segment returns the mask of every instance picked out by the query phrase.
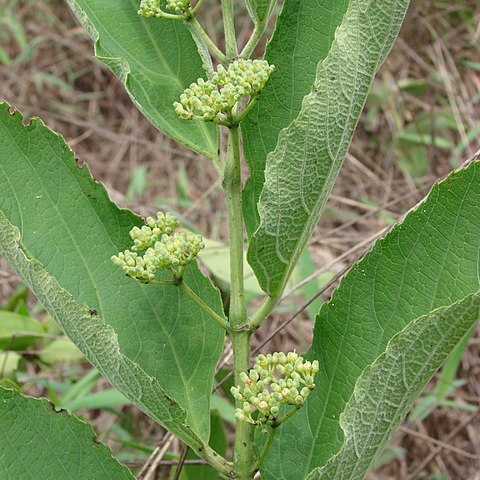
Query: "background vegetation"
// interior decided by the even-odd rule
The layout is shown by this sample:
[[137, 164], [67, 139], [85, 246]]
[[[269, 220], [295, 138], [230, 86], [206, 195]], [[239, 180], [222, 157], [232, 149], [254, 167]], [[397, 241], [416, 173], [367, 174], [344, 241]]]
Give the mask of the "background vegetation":
[[[311, 276], [307, 284], [292, 284], [278, 314], [256, 333], [254, 348], [268, 341], [267, 350], [307, 349], [311, 322], [321, 300], [327, 298], [342, 272], [370, 246], [372, 242], [424, 196], [432, 184], [477, 152], [480, 146], [480, 11], [476, 0], [438, 1], [413, 2], [398, 42], [375, 81], [355, 139], [324, 216], [301, 262], [301, 278]], [[38, 115], [53, 129], [61, 133], [75, 151], [80, 164], [87, 163], [96, 178], [106, 184], [114, 200], [144, 215], [163, 209], [173, 211], [211, 240], [203, 261], [206, 267], [221, 267], [225, 261], [226, 217], [220, 186], [210, 162], [179, 146], [159, 133], [141, 116], [111, 73], [92, 56], [92, 43], [61, 0], [0, 0], [0, 96], [23, 111], [26, 116]], [[49, 397], [56, 405], [76, 412], [92, 421], [100, 438], [108, 443], [121, 461], [128, 462], [137, 474], [155, 446], [165, 445], [164, 432], [114, 390], [84, 360], [56, 328], [41, 308], [0, 258], [0, 382], [15, 386], [32, 395]], [[471, 339], [459, 348], [428, 388], [381, 458], [382, 463], [369, 479], [480, 479], [480, 336], [474, 331]], [[182, 447], [169, 440], [168, 453], [162, 456], [157, 478], [172, 478]], [[219, 389], [214, 404], [221, 414], [215, 420], [229, 435], [234, 408], [227, 402], [226, 389]], [[221, 31], [219, 2], [209, 0], [207, 23], [212, 36]], [[238, 34], [246, 39], [251, 25], [239, 6]], [[185, 466], [181, 478], [198, 479], [201, 466]], [[226, 354], [220, 376], [226, 372], [231, 358]], [[253, 283], [249, 291], [254, 309], [256, 287]], [[304, 303], [320, 293], [313, 305]], [[217, 442], [227, 441], [220, 435]]]

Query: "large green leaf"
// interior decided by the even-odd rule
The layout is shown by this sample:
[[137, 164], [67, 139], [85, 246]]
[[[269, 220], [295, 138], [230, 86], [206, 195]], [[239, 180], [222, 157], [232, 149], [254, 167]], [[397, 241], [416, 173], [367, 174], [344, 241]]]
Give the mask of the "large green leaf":
[[113, 458], [107, 446], [96, 441], [94, 432], [91, 426], [75, 417], [69, 415], [64, 411], [57, 413], [47, 400], [24, 396], [17, 392], [0, 388], [0, 477], [4, 479], [33, 480], [61, 478], [67, 480], [98, 480], [102, 479], [131, 480], [135, 478], [128, 469]]
[[110, 68], [124, 85], [131, 98], [143, 114], [160, 130], [194, 150], [212, 159], [217, 159], [219, 138], [218, 127], [201, 122], [189, 122], [179, 119], [174, 112], [173, 105], [185, 88], [199, 77], [205, 77], [205, 72], [195, 44], [189, 32], [182, 23], [174, 20], [142, 18], [136, 13], [140, 2], [136, 0], [117, 0], [113, 3], [109, 0], [66, 0], [95, 43], [95, 55]]
[[[262, 93], [256, 106], [242, 124], [242, 131], [244, 154], [249, 167], [250, 177], [246, 183], [243, 195], [243, 207], [246, 226], [250, 236], [258, 226], [259, 220], [257, 210], [257, 205], [264, 182], [264, 173], [267, 154], [274, 150], [280, 131], [289, 125], [300, 111], [303, 97], [308, 94], [314, 81], [318, 63], [326, 57], [338, 26], [348, 5], [348, 0], [337, 0], [326, 5], [323, 0], [287, 0], [284, 4], [281, 14], [277, 20], [275, 32], [266, 50], [265, 59], [277, 67]], [[259, 8], [265, 0], [253, 1], [253, 7]]]
[[[206, 442], [209, 437], [209, 402], [215, 367], [223, 345], [224, 332], [213, 319], [198, 309], [197, 305], [175, 286], [160, 286], [144, 285], [126, 277], [110, 260], [111, 255], [128, 247], [130, 243], [128, 233], [132, 225], [141, 225], [141, 220], [129, 211], [118, 209], [109, 199], [103, 186], [93, 181], [87, 168], [78, 168], [71, 151], [60, 136], [49, 130], [37, 118], [24, 127], [20, 113], [9, 114], [7, 104], [0, 104], [0, 250], [84, 354], [105, 374], [116, 387], [142, 408], [165, 424], [171, 416], [181, 419], [183, 412], [176, 402], [187, 411], [187, 424]], [[186, 273], [185, 282], [218, 313], [223, 314], [220, 294], [192, 263]], [[147, 389], [157, 392], [157, 399], [147, 398]], [[98, 311], [98, 316], [88, 314], [87, 308]], [[175, 414], [170, 416], [170, 407]]]
[[[480, 291], [480, 162], [475, 162], [465, 169], [453, 174], [433, 188], [427, 200], [411, 213], [383, 239], [378, 241], [369, 253], [349, 271], [329, 302], [322, 307], [316, 321], [312, 346], [307, 356], [320, 361], [320, 371], [317, 375], [316, 384], [304, 408], [294, 415], [279, 431], [265, 463], [263, 475], [268, 479], [303, 480], [314, 467], [323, 466], [342, 446], [344, 439], [339, 419], [355, 389], [355, 385], [362, 372], [384, 352], [390, 340], [412, 322], [441, 308], [448, 307]], [[432, 339], [438, 332], [432, 331]]]
[[409, 0], [352, 0], [335, 35], [329, 54], [318, 68], [312, 92], [304, 98], [300, 114], [289, 126], [280, 133], [277, 147], [268, 156], [265, 172], [265, 182], [258, 207], [261, 225], [252, 237], [248, 259], [258, 278], [261, 286], [268, 294], [276, 294], [282, 290], [302, 252], [319, 218], [343, 161], [373, 78], [395, 40], [407, 9]]
[[420, 392], [457, 344], [477, 321], [480, 316], [480, 293], [471, 295], [450, 307], [444, 307], [414, 321], [392, 339], [385, 352], [371, 366], [366, 368], [356, 383], [353, 394], [340, 418], [340, 423], [345, 436], [345, 440], [342, 449], [322, 468], [315, 470], [308, 476], [308, 480], [363, 480], [374, 460], [410, 409]]

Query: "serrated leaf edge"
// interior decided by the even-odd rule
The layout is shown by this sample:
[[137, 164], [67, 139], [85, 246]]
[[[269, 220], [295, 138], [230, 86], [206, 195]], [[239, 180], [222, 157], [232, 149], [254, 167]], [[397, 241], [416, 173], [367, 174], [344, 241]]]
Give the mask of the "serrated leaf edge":
[[[104, 322], [100, 315], [91, 315], [88, 306], [79, 304], [68, 291], [61, 287], [55, 278], [49, 274], [41, 263], [30, 257], [27, 249], [23, 246], [19, 229], [8, 220], [0, 209], [0, 253], [13, 267], [46, 308], [60, 327], [64, 330], [68, 337], [72, 339], [70, 328], [66, 328], [61, 313], [56, 312], [50, 301], [46, 290], [51, 289], [58, 293], [64, 300], [65, 310], [69, 308], [75, 311], [78, 318], [85, 323], [89, 322], [98, 324], [97, 329], [102, 329], [108, 333], [118, 355], [118, 364], [126, 364], [144, 378], [154, 393], [176, 409], [175, 425], [170, 424], [168, 420], [162, 419], [155, 411], [155, 405], [149, 406], [144, 403], [122, 384], [114, 380], [96, 359], [96, 355], [89, 347], [88, 341], [81, 345], [74, 341], [75, 344], [90, 362], [120, 391], [144, 412], [159, 423], [174, 433], [182, 440], [196, 450], [203, 447], [204, 443], [190, 427], [185, 423], [186, 411], [162, 389], [157, 380], [149, 375], [137, 364], [121, 353], [117, 335], [112, 327]], [[37, 125], [54, 137], [60, 140], [69, 150], [73, 159], [73, 152], [60, 134], [52, 130], [38, 117], [31, 117], [25, 124], [23, 115], [18, 109], [13, 109], [8, 102], [0, 102], [0, 110], [4, 109], [26, 129], [33, 128]], [[91, 177], [88, 166], [84, 166], [78, 169], [90, 177], [95, 189], [105, 196], [107, 201], [114, 205], [102, 184]], [[124, 208], [132, 217], [132, 222], [140, 218], [128, 209]], [[42, 276], [44, 280], [42, 288], [38, 289], [34, 287], [34, 281], [42, 283]], [[11, 250], [6, 246], [9, 241], [15, 245]]]
[[[342, 446], [338, 452], [331, 456], [323, 466], [315, 468], [307, 475], [306, 480], [320, 480], [322, 477], [335, 462], [342, 457], [349, 439], [353, 438], [354, 434], [351, 429], [352, 423], [348, 421], [346, 417], [355, 411], [355, 405], [360, 392], [365, 391], [364, 387], [374, 375], [377, 369], [381, 366], [384, 359], [390, 356], [397, 348], [397, 342], [407, 333], [414, 329], [424, 321], [427, 321], [430, 317], [460, 306], [468, 301], [477, 306], [478, 313], [477, 318], [472, 324], [465, 328], [464, 335], [467, 334], [472, 325], [477, 321], [480, 314], [479, 304], [480, 296], [480, 290], [450, 305], [440, 307], [412, 321], [390, 339], [384, 351], [370, 364], [365, 368], [356, 380], [354, 389], [339, 418], [339, 423], [342, 429], [344, 436], [344, 440]], [[401, 422], [411, 405], [405, 404], [405, 401], [396, 412], [394, 419], [393, 428], [387, 432], [384, 436], [385, 441], [377, 448], [377, 454], [382, 450], [388, 438], [385, 438], [390, 432], [395, 430]], [[421, 385], [416, 392], [416, 397], [422, 391], [425, 385]], [[360, 477], [349, 477], [349, 480], [360, 480]], [[369, 465], [373, 465], [376, 455], [374, 455]], [[430, 378], [432, 378], [435, 372], [433, 372]], [[445, 359], [448, 355], [449, 354], [445, 354]]]
[[110, 459], [125, 469], [125, 471], [130, 473], [131, 479], [135, 478], [129, 471], [113, 454], [109, 446], [104, 443], [97, 440], [97, 435], [90, 423], [74, 415], [69, 413], [65, 410], [56, 410], [54, 405], [46, 398], [39, 398], [28, 395], [25, 395], [13, 389], [7, 388], [0, 386], [0, 390], [6, 392], [10, 392], [29, 401], [36, 402], [42, 405], [43, 409], [49, 414], [56, 415], [67, 415], [68, 421], [75, 422], [81, 425], [84, 430], [88, 432], [88, 437], [91, 437], [93, 449], [100, 449], [102, 454], [106, 455]]
[[[112, 70], [124, 87], [130, 98], [139, 111], [154, 125], [158, 128], [156, 120], [143, 107], [136, 99], [132, 93], [129, 84], [131, 73], [130, 63], [123, 57], [108, 57], [97, 54], [101, 50], [101, 46], [100, 34], [91, 21], [86, 13], [78, 4], [75, 0], [66, 0], [73, 13], [92, 39], [94, 46], [94, 54], [97, 59], [106, 65]], [[165, 123], [161, 128], [163, 132], [180, 143], [210, 159], [215, 162], [218, 156], [216, 145], [210, 142], [212, 146], [212, 150], [207, 150], [201, 147], [196, 143], [185, 139], [181, 133], [170, 124]], [[206, 132], [206, 127], [204, 121], [198, 125]], [[210, 137], [207, 132], [203, 138], [209, 139]]]
[[[257, 206], [259, 222], [257, 227], [251, 236], [251, 240], [247, 255], [248, 261], [255, 273], [263, 290], [268, 294], [273, 295], [282, 291], [301, 255], [320, 217], [329, 195], [323, 195], [323, 199], [315, 204], [305, 228], [302, 234], [298, 239], [290, 260], [282, 258], [281, 254], [277, 251], [277, 257], [286, 265], [290, 265], [286, 269], [280, 281], [272, 287], [267, 270], [263, 264], [255, 261], [256, 252], [253, 247], [264, 224], [264, 218], [270, 211], [270, 207], [263, 202], [269, 187], [268, 177], [276, 169], [275, 156], [279, 149], [286, 148], [281, 144], [287, 142], [289, 132], [296, 127], [301, 117], [308, 109], [312, 98], [315, 97], [321, 85], [318, 85], [318, 78], [325, 67], [332, 59], [338, 46], [342, 44], [342, 37], [346, 37], [349, 25], [344, 16], [341, 23], [336, 29], [334, 39], [327, 55], [317, 66], [314, 82], [309, 93], [304, 96], [298, 116], [290, 124], [279, 132], [277, 142], [274, 150], [268, 153], [265, 166], [263, 186]], [[317, 197], [320, 199], [325, 191], [330, 192], [333, 186], [346, 154], [360, 117], [359, 115], [354, 125], [340, 162], [336, 164], [332, 163], [331, 170], [336, 170], [336, 174], [330, 177]], [[393, 45], [393, 41], [382, 50], [378, 57], [375, 69], [375, 74], [371, 77], [370, 86], [379, 68], [385, 60]], [[405, 16], [410, 0], [406, 0], [406, 7], [403, 16]], [[367, 99], [366, 95], [360, 113]], [[354, 7], [350, 5], [345, 15], [347, 15], [349, 9]], [[401, 26], [403, 20], [398, 26], [397, 33]]]

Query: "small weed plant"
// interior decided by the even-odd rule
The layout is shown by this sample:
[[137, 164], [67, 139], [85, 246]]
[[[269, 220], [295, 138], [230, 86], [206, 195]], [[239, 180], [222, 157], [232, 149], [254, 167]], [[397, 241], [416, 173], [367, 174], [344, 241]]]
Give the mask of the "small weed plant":
[[[225, 301], [216, 285], [197, 267], [206, 243], [200, 234], [184, 229], [176, 217], [165, 211], [144, 219], [112, 203], [103, 186], [93, 180], [87, 168], [79, 168], [65, 141], [36, 118], [27, 123], [7, 102], [0, 104], [0, 251], [84, 355], [129, 400], [182, 441], [209, 466], [201, 472], [201, 479], [342, 480], [362, 479], [429, 379], [478, 320], [480, 304], [480, 162], [473, 160], [433, 187], [429, 195], [350, 269], [328, 303], [316, 315], [312, 346], [302, 357], [296, 352], [261, 352], [252, 363], [250, 338], [277, 306], [323, 210], [343, 162], [372, 81], [397, 36], [409, 3], [405, 0], [342, 0], [327, 2], [287, 0], [279, 13], [275, 0], [245, 0], [252, 23], [252, 35], [240, 49], [236, 36], [233, 0], [221, 0], [225, 41], [216, 46], [200, 21], [212, 4], [203, 0], [142, 0], [139, 5], [130, 0], [67, 0], [71, 8], [94, 40], [96, 56], [113, 70], [143, 114], [164, 133], [211, 160], [222, 182], [227, 208], [229, 235], [229, 286]], [[55, 413], [47, 403], [5, 388], [0, 389], [0, 469], [2, 478], [61, 478], [133, 479], [131, 471], [114, 459], [106, 447], [93, 441], [91, 427], [67, 414]], [[234, 380], [229, 401], [235, 402], [235, 433], [232, 455], [215, 448], [218, 432], [212, 428], [211, 403], [217, 365], [227, 340], [233, 351]], [[252, 270], [264, 295], [254, 310], [245, 299], [245, 268]], [[255, 58], [259, 43], [272, 23], [276, 23], [262, 58]], [[241, 174], [244, 160], [250, 173], [246, 181]], [[186, 478], [200, 478], [192, 466]]]

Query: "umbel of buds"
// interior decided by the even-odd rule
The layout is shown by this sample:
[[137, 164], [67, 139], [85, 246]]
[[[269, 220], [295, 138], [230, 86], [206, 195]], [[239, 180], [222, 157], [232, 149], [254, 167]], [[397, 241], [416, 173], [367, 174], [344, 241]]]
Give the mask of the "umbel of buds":
[[[160, 0], [142, 0], [139, 7], [138, 14], [144, 17], [156, 17], [154, 18], [162, 17], [164, 13], [161, 8]], [[165, 6], [169, 10], [178, 14], [184, 14], [188, 12], [190, 5], [190, 0], [167, 0]]]
[[209, 121], [221, 124], [227, 124], [231, 118], [232, 110], [244, 97], [253, 97], [259, 94], [264, 87], [275, 67], [264, 60], [249, 60], [239, 59], [231, 63], [226, 70], [221, 64], [210, 80], [199, 79], [183, 92], [180, 97], [180, 102], [174, 102], [175, 113], [181, 118], [188, 120], [200, 120]]
[[256, 359], [254, 367], [247, 372], [240, 373], [241, 384], [231, 388], [231, 392], [235, 399], [242, 404], [242, 408], [236, 408], [235, 418], [255, 425], [259, 424], [278, 425], [279, 421], [278, 417], [281, 405], [290, 405], [298, 409], [303, 405], [311, 390], [315, 387], [314, 378], [319, 369], [318, 361], [306, 361], [293, 351], [288, 353], [277, 352], [267, 355], [259, 355]]
[[172, 214], [157, 212], [157, 219], [148, 216], [145, 221], [146, 225], [140, 228], [136, 226], [132, 228], [129, 234], [133, 241], [132, 247], [111, 257], [112, 261], [121, 268], [129, 276], [148, 283], [155, 279], [156, 272], [160, 269], [166, 269], [179, 278], [188, 263], [194, 259], [201, 249], [205, 246], [201, 235], [184, 232], [173, 232], [179, 225], [178, 221]]

